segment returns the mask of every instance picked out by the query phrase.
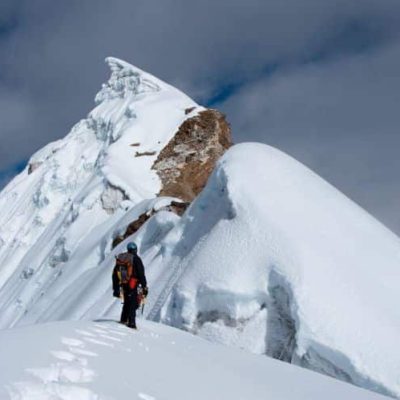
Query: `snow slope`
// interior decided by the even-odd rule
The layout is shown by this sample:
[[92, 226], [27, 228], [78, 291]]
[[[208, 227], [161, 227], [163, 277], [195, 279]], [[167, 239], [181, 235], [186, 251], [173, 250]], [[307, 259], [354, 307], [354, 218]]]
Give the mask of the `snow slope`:
[[284, 363], [264, 357], [252, 355], [242, 351], [211, 344], [184, 332], [169, 327], [148, 322], [141, 324], [141, 329], [135, 332], [112, 321], [96, 322], [62, 322], [8, 330], [0, 332], [0, 371], [0, 398], [14, 400], [50, 399], [69, 400], [113, 400], [124, 399], [155, 400], [203, 399], [289, 400], [336, 399], [351, 400], [379, 400], [383, 397]]
[[[187, 117], [184, 110], [197, 105], [181, 92], [120, 60], [107, 59], [113, 73], [96, 98], [97, 107], [63, 139], [47, 146], [32, 157], [27, 168], [0, 193], [0, 328], [59, 320], [89, 320], [103, 317], [117, 319], [120, 303], [111, 297], [110, 274], [116, 252], [123, 251], [128, 241], [137, 240], [146, 267], [150, 289], [146, 317], [184, 329], [216, 342], [238, 347], [300, 365], [385, 394], [400, 396], [400, 357], [397, 346], [400, 329], [400, 313], [396, 304], [400, 287], [400, 240], [346, 197], [302, 165], [279, 151], [260, 144], [243, 144], [235, 146], [222, 158], [204, 190], [181, 219], [164, 208], [172, 199], [155, 198], [161, 183], [151, 167], [158, 154]], [[159, 211], [133, 236], [112, 250], [113, 238], [146, 211], [153, 209]], [[148, 155], [135, 157], [136, 152]]]
[[[107, 61], [113, 73], [96, 97], [97, 106], [85, 119], [79, 122], [65, 138], [48, 145], [33, 156], [25, 170], [14, 179], [0, 194], [0, 327], [9, 327], [22, 322], [27, 316], [32, 321], [41, 310], [31, 310], [51, 289], [56, 292], [65, 289], [65, 275], [79, 282], [88, 270], [97, 267], [111, 249], [111, 238], [108, 232], [116, 229], [128, 210], [145, 200], [154, 198], [161, 188], [158, 176], [151, 168], [159, 153], [172, 138], [183, 121], [202, 109], [183, 93], [152, 76], [120, 60], [108, 57]], [[198, 107], [190, 114], [185, 116], [185, 108]]]
[[382, 393], [400, 396], [400, 353], [397, 349], [400, 335], [400, 311], [397, 303], [400, 290], [400, 240], [372, 217], [331, 186], [298, 162], [277, 150], [262, 144], [242, 144], [234, 147], [223, 157], [205, 189], [160, 246], [168, 248], [173, 237], [179, 236], [168, 260], [164, 260], [163, 275], [158, 277], [152, 289], [149, 317], [198, 334], [213, 341], [241, 347], [259, 354], [265, 353], [276, 358], [301, 365]]

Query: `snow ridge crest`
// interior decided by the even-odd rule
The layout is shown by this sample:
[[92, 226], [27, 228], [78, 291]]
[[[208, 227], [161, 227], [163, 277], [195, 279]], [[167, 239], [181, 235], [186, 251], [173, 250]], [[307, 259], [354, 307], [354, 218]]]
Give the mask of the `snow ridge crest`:
[[105, 101], [117, 98], [124, 99], [131, 95], [138, 95], [143, 93], [156, 92], [161, 91], [161, 82], [156, 78], [134, 66], [122, 60], [113, 57], [109, 57], [105, 60], [111, 71], [111, 75], [109, 81], [103, 84], [101, 89], [95, 97], [95, 103], [100, 104]]

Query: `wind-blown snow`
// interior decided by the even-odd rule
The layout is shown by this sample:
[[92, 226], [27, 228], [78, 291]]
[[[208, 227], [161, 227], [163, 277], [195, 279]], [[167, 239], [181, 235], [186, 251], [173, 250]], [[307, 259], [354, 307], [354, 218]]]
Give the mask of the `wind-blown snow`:
[[379, 400], [383, 397], [274, 360], [215, 345], [173, 328], [148, 322], [141, 324], [141, 330], [135, 332], [112, 321], [94, 322], [64, 322], [0, 331], [0, 370], [0, 398], [14, 400], [50, 399], [71, 400], [123, 400], [128, 399], [151, 400], [181, 400], [228, 399], [319, 400], [323, 398], [327, 400]]

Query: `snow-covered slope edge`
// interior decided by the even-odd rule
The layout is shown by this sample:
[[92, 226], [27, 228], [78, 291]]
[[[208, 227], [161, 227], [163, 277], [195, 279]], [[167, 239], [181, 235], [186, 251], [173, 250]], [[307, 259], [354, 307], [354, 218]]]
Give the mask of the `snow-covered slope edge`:
[[[300, 365], [385, 394], [400, 396], [400, 354], [397, 350], [400, 333], [400, 315], [398, 304], [400, 289], [400, 242], [398, 238], [358, 206], [301, 164], [277, 150], [262, 144], [243, 144], [232, 147], [220, 161], [207, 186], [174, 229], [159, 243], [160, 255], [170, 248], [174, 237], [178, 237], [163, 268], [163, 274], [158, 276], [152, 289], [148, 317], [198, 334], [213, 341], [233, 345]], [[153, 254], [146, 263], [159, 263]]]
[[162, 149], [169, 143], [182, 123], [203, 109], [184, 94], [156, 78], [120, 60], [111, 58], [106, 59], [113, 73], [96, 97], [97, 106], [84, 120], [80, 121], [64, 139], [48, 145], [33, 156], [26, 169], [7, 185], [0, 195], [0, 327], [12, 326], [29, 314], [32, 307], [58, 282], [63, 281], [66, 271], [76, 270], [75, 279], [79, 280], [88, 270], [97, 266], [111, 249], [111, 237], [104, 237], [128, 210], [145, 199], [153, 199], [162, 188], [160, 179], [152, 167]]
[[135, 399], [144, 400], [180, 400], [229, 399], [318, 400], [322, 398], [329, 400], [379, 400], [383, 397], [325, 377], [270, 359], [212, 344], [173, 328], [149, 322], [142, 322], [140, 331], [135, 332], [112, 321], [94, 322], [67, 322], [33, 326], [26, 328], [16, 328], [0, 332], [0, 398], [14, 400], [40, 399], [87, 400]]

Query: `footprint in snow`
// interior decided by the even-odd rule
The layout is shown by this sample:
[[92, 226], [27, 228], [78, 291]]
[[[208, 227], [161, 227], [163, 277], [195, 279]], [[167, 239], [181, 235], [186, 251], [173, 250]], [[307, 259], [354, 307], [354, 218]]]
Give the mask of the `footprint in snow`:
[[73, 385], [61, 385], [57, 383], [50, 383], [45, 385], [35, 382], [19, 382], [14, 384], [12, 388], [9, 388], [9, 392], [11, 400], [34, 400], [32, 399], [48, 400], [100, 400], [100, 397], [89, 389]]
[[104, 334], [101, 334], [100, 337], [102, 338], [111, 340], [115, 342], [120, 342], [123, 341], [119, 338], [116, 338], [112, 336]]
[[77, 347], [72, 347], [68, 349], [75, 354], [80, 355], [92, 357], [97, 357], [98, 355], [98, 354], [92, 351], [87, 350]]
[[113, 348], [115, 346], [111, 343], [110, 343], [100, 340], [92, 338], [85, 338], [86, 341], [92, 343], [96, 344]]
[[112, 336], [113, 332], [112, 332], [109, 330], [100, 329], [92, 328], [92, 332], [94, 332], [98, 335], [97, 336], [102, 338], [111, 340], [115, 342], [121, 342], [121, 339], [117, 337]]
[[121, 336], [127, 336], [127, 333], [119, 331], [117, 331], [112, 329], [108, 329], [108, 333], [113, 334], [115, 334]]
[[61, 340], [62, 343], [68, 346], [73, 346], [82, 347], [84, 346], [84, 342], [78, 339], [71, 338], [65, 337], [64, 336]]
[[76, 329], [75, 332], [79, 334], [84, 336], [95, 337], [96, 335], [88, 331], [79, 329]]
[[144, 400], [156, 400], [156, 398], [147, 394], [143, 393], [138, 393], [138, 398]]
[[99, 396], [89, 389], [77, 385], [91, 382], [95, 374], [92, 370], [74, 365], [70, 365], [66, 363], [58, 363], [42, 368], [31, 368], [26, 370], [35, 380], [31, 381], [15, 382], [9, 389], [11, 400], [31, 400], [35, 399], [46, 400], [100, 400]]
[[61, 339], [62, 344], [67, 346], [69, 351], [59, 350], [50, 353], [59, 361], [42, 368], [30, 368], [25, 370], [32, 377], [32, 381], [15, 382], [7, 388], [10, 395], [11, 400], [31, 400], [35, 399], [46, 400], [100, 400], [100, 397], [94, 392], [86, 387], [78, 386], [91, 382], [95, 376], [95, 372], [87, 367], [88, 360], [81, 356], [97, 356], [97, 354], [84, 349], [85, 343], [78, 339], [67, 337]]
[[108, 332], [106, 330], [102, 329], [93, 328], [90, 330], [98, 334], [107, 334]]
[[51, 351], [51, 354], [56, 358], [63, 361], [72, 362], [82, 365], [82, 366], [86, 366], [88, 362], [87, 359], [81, 357], [77, 357], [77, 356], [70, 352], [64, 351]]
[[[113, 331], [112, 333], [110, 330], [106, 330], [100, 329], [92, 328], [92, 332], [95, 332], [97, 335], [97, 337], [100, 337], [104, 339], [108, 339], [117, 342], [121, 342], [121, 339], [116, 337], [112, 336]], [[91, 337], [96, 337], [96, 335], [92, 334]]]
[[126, 329], [125, 328], [125, 326], [118, 323], [110, 327], [111, 326], [105, 325], [95, 324], [93, 330], [96, 328], [100, 329], [98, 330], [106, 331], [109, 333], [118, 334], [116, 335], [125, 336], [128, 334], [122, 330]]
[[25, 370], [30, 374], [39, 379], [45, 384], [50, 383], [87, 383], [92, 381], [95, 375], [94, 371], [87, 368], [64, 363], [57, 363], [44, 368], [32, 368]]
[[94, 326], [95, 327], [91, 329], [95, 330], [96, 329], [104, 331], [109, 329], [110, 328], [106, 325], [95, 324]]

